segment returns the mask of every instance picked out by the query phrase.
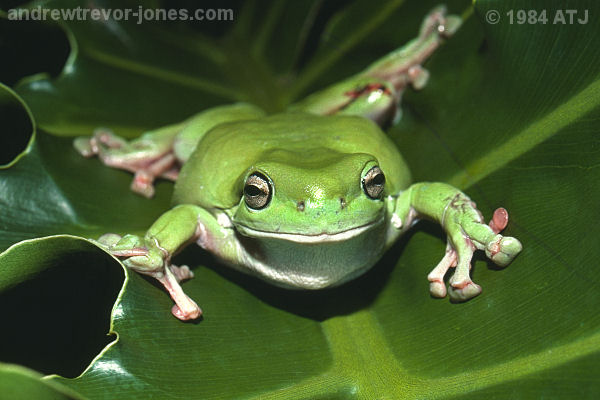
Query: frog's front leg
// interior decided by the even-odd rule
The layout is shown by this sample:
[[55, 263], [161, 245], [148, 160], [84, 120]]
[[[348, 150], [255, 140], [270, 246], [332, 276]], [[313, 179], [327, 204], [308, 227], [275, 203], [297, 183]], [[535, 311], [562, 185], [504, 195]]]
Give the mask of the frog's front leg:
[[171, 264], [171, 258], [176, 252], [187, 244], [197, 239], [201, 233], [199, 220], [201, 215], [208, 214], [202, 208], [191, 205], [182, 205], [174, 208], [164, 214], [154, 223], [143, 237], [132, 235], [119, 236], [114, 234], [103, 235], [98, 241], [100, 245], [112, 254], [118, 257], [125, 258], [123, 262], [128, 268], [157, 279], [167, 290], [175, 303], [172, 309], [173, 315], [182, 320], [195, 319], [203, 313], [196, 303], [185, 294], [179, 283], [183, 280], [192, 278], [193, 274], [186, 265], [178, 267]]
[[399, 195], [395, 202], [392, 220], [398, 232], [407, 229], [418, 217], [426, 217], [439, 222], [448, 235], [446, 253], [441, 261], [428, 276], [431, 294], [436, 297], [445, 297], [446, 293], [443, 277], [449, 268], [455, 267], [456, 271], [450, 279], [449, 294], [453, 301], [464, 301], [476, 296], [481, 292], [481, 288], [471, 280], [470, 273], [472, 255], [476, 249], [484, 250], [487, 257], [499, 266], [507, 266], [522, 249], [521, 243], [515, 238], [502, 236], [498, 233], [507, 225], [508, 213], [502, 208], [496, 210], [489, 225], [485, 223], [481, 214], [474, 203], [462, 192], [449, 185], [441, 183], [421, 183], [413, 185]]
[[171, 264], [171, 258], [178, 250], [195, 241], [201, 246], [228, 262], [235, 265], [244, 262], [251, 257], [241, 249], [237, 240], [230, 219], [221, 210], [214, 215], [210, 212], [198, 206], [186, 204], [177, 206], [165, 213], [154, 223], [143, 237], [135, 235], [126, 235], [122, 237], [115, 234], [105, 234], [96, 242], [103, 248], [115, 256], [125, 258], [123, 264], [133, 270], [157, 279], [167, 290], [175, 303], [171, 311], [174, 316], [182, 320], [194, 319], [202, 315], [202, 311], [194, 301], [185, 294], [179, 283], [194, 276], [188, 267], [184, 265], [179, 267]]

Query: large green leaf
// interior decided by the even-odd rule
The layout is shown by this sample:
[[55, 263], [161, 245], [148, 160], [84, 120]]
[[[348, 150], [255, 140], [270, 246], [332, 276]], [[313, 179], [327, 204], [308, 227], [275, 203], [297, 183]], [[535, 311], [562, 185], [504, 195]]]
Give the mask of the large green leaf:
[[27, 398], [39, 400], [61, 400], [78, 399], [82, 398], [78, 394], [51, 380], [43, 380], [41, 375], [20, 366], [7, 364], [0, 364], [0, 388], [3, 398], [10, 399], [23, 398]]
[[[87, 338], [106, 333], [98, 322], [111, 308], [106, 299], [116, 299], [111, 316], [111, 330], [119, 336], [110, 344], [96, 338], [86, 351], [100, 353], [77, 379], [51, 378], [55, 388], [66, 386], [89, 398], [595, 398], [600, 391], [600, 299], [595, 271], [600, 233], [597, 200], [600, 196], [600, 144], [597, 133], [600, 123], [600, 53], [596, 41], [600, 33], [599, 8], [595, 2], [521, 1], [478, 1], [471, 10], [463, 0], [450, 3], [450, 11], [465, 15], [465, 25], [426, 65], [432, 77], [425, 90], [405, 94], [402, 121], [388, 131], [406, 157], [416, 180], [445, 180], [467, 191], [487, 217], [496, 207], [505, 206], [512, 217], [506, 232], [524, 242], [524, 252], [505, 270], [498, 270], [480, 256], [474, 263], [474, 277], [485, 293], [462, 305], [429, 298], [426, 275], [444, 253], [443, 231], [432, 224], [422, 223], [398, 243], [370, 273], [341, 288], [310, 293], [285, 291], [227, 269], [197, 248], [189, 248], [174, 261], [194, 266], [195, 278], [183, 286], [207, 313], [199, 323], [183, 323], [170, 316], [170, 299], [158, 286], [128, 270], [119, 296], [114, 289], [122, 285], [122, 265], [89, 242], [66, 234], [93, 237], [105, 232], [141, 232], [168, 206], [171, 183], [160, 182], [155, 200], [141, 199], [128, 191], [129, 174], [102, 167], [98, 161], [81, 159], [71, 148], [72, 135], [88, 134], [101, 124], [129, 137], [161, 124], [177, 121], [200, 109], [237, 100], [252, 101], [270, 110], [282, 109], [289, 101], [356, 71], [412, 37], [432, 3], [356, 1], [349, 6], [317, 3], [250, 2], [234, 9], [236, 21], [225, 26], [226, 35], [215, 39], [214, 28], [200, 29], [190, 24], [68, 22], [64, 27], [73, 52], [59, 77], [39, 75], [23, 80], [12, 90], [0, 86], [3, 138], [21, 134], [23, 144], [37, 127], [35, 139], [21, 158], [0, 171], [0, 248], [10, 248], [0, 255], [0, 294], [15, 316], [7, 321], [14, 342], [44, 338], [58, 341], [66, 326], [95, 326], [81, 334]], [[46, 285], [74, 294], [50, 321], [27, 318], [37, 302], [47, 301], [36, 288]], [[69, 358], [37, 351], [9, 361], [69, 376], [74, 367]], [[588, 23], [553, 23], [558, 10], [589, 11]], [[546, 10], [547, 24], [517, 23], [517, 10]], [[105, 278], [93, 278], [99, 290], [92, 295], [86, 275], [98, 276], [100, 270]], [[22, 312], [10, 303], [15, 298], [30, 300]], [[76, 7], [76, 2], [51, 2], [47, 7]], [[491, 9], [499, 12], [499, 23], [486, 22]], [[35, 382], [29, 373], [12, 370], [25, 382]], [[55, 236], [14, 243], [46, 234]]]

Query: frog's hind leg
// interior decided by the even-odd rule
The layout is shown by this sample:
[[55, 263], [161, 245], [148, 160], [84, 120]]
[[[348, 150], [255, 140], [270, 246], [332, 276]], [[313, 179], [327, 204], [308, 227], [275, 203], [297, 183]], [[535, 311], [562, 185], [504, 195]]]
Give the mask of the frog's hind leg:
[[446, 6], [438, 6], [431, 11], [422, 22], [418, 37], [369, 66], [361, 75], [387, 81], [391, 83], [397, 92], [402, 92], [409, 84], [418, 90], [425, 86], [429, 77], [429, 72], [421, 66], [435, 51], [445, 39], [453, 35], [463, 22], [460, 17], [453, 15], [446, 15]]
[[322, 90], [291, 106], [291, 110], [298, 110], [323, 115], [341, 114], [362, 116], [370, 119], [382, 126], [397, 122], [401, 115], [399, 107], [404, 90], [410, 86], [418, 90], [425, 86], [429, 77], [428, 71], [423, 68], [422, 64], [432, 55], [445, 39], [451, 36], [459, 27], [462, 21], [460, 17], [446, 14], [446, 9], [443, 5], [433, 9], [425, 18], [421, 26], [418, 36], [406, 44], [373, 63], [363, 71], [343, 81]]
[[177, 179], [180, 167], [191, 155], [197, 144], [205, 134], [218, 124], [232, 121], [261, 118], [265, 113], [255, 106], [243, 103], [236, 104], [211, 108], [197, 114], [180, 123], [156, 129], [145, 133], [137, 139], [128, 141], [103, 128], [96, 130], [92, 138], [83, 137], [75, 139], [74, 146], [79, 153], [86, 157], [97, 155], [104, 164], [129, 171], [135, 174], [131, 187], [133, 191], [147, 197], [152, 197], [154, 193], [153, 183], [157, 176], [175, 181]]
[[144, 168], [135, 171], [134, 178], [130, 186], [131, 190], [144, 196], [149, 198], [154, 196], [154, 181], [156, 177], [161, 177], [175, 181], [178, 175], [179, 169], [177, 165], [177, 161], [175, 156], [171, 151], [162, 156], [155, 160], [154, 160]]
[[147, 197], [152, 197], [154, 193], [153, 183], [156, 177], [162, 177], [173, 180], [177, 178], [179, 168], [178, 161], [173, 152], [173, 142], [176, 135], [181, 129], [181, 124], [178, 124], [148, 132], [137, 139], [128, 141], [116, 135], [111, 131], [105, 128], [96, 129], [92, 138], [77, 138], [74, 143], [74, 147], [84, 156], [89, 157], [97, 155], [105, 165], [126, 170], [136, 174], [130, 187], [133, 191]]

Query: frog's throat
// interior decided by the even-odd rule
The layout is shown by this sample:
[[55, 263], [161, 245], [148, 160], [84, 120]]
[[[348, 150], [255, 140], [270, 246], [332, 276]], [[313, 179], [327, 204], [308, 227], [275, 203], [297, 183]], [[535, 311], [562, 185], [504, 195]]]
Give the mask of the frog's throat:
[[324, 233], [312, 235], [297, 234], [293, 233], [270, 232], [258, 230], [239, 224], [235, 227], [242, 235], [254, 238], [270, 238], [290, 241], [305, 244], [332, 242], [339, 242], [347, 240], [360, 235], [373, 227], [378, 225], [383, 222], [383, 216], [377, 220], [373, 222], [336, 233]]

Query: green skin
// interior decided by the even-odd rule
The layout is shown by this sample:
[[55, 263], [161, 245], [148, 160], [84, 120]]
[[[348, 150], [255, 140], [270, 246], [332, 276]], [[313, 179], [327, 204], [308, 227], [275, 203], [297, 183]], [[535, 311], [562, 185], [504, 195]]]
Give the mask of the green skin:
[[410, 173], [400, 153], [376, 124], [386, 124], [397, 118], [400, 95], [407, 86], [424, 87], [428, 74], [420, 65], [460, 24], [458, 17], [446, 15], [440, 6], [426, 17], [417, 38], [355, 76], [313, 95], [291, 107], [288, 113], [266, 116], [259, 108], [246, 104], [236, 104], [207, 110], [181, 123], [152, 131], [129, 143], [106, 130], [98, 130], [92, 138], [78, 138], [74, 145], [84, 156], [98, 155], [105, 164], [135, 172], [132, 190], [150, 198], [153, 193], [152, 183], [156, 176], [176, 180], [172, 209], [163, 214], [143, 236], [106, 234], [97, 242], [113, 255], [121, 257], [129, 268], [156, 278], [164, 285], [175, 302], [171, 313], [181, 320], [198, 318], [203, 311], [184, 292], [178, 282], [194, 276], [187, 266], [176, 267], [170, 263], [171, 256], [191, 242], [195, 242], [239, 270], [259, 276], [277, 285], [292, 288], [317, 289], [339, 285], [367, 271], [396, 240], [420, 218], [429, 218], [441, 224], [448, 236], [446, 255], [428, 276], [431, 295], [445, 298], [447, 291], [443, 276], [453, 266], [456, 270], [449, 282], [449, 293], [452, 300], [463, 301], [478, 295], [482, 289], [469, 278], [470, 262], [475, 249], [484, 250], [488, 258], [501, 266], [507, 265], [523, 248], [518, 240], [500, 235], [508, 220], [507, 211], [498, 208], [488, 226], [474, 204], [464, 193], [445, 183], [410, 183]]

